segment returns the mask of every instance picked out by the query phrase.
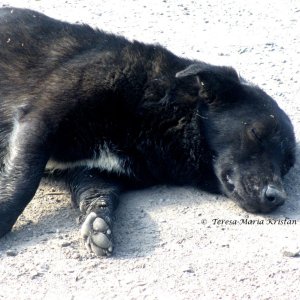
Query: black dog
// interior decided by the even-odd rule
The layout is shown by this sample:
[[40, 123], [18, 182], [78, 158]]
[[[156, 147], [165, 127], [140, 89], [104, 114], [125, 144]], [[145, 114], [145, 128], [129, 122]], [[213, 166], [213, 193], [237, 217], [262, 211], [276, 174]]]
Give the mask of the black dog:
[[159, 45], [147, 45], [93, 29], [86, 25], [73, 25], [55, 20], [34, 11], [3, 7], [0, 11], [0, 162], [1, 166], [0, 191], [0, 237], [9, 232], [19, 216], [34, 195], [44, 173], [57, 179], [64, 179], [71, 192], [73, 201], [78, 204], [85, 219], [82, 226], [82, 234], [88, 248], [99, 255], [110, 255], [113, 248], [111, 234], [112, 214], [120, 193], [129, 183], [146, 184], [166, 183], [195, 185], [205, 189], [217, 188], [250, 212], [269, 212], [282, 205], [286, 197], [282, 184], [282, 178], [294, 164], [295, 139], [292, 126], [288, 117], [266, 93], [241, 79], [233, 68], [215, 66], [177, 57]]

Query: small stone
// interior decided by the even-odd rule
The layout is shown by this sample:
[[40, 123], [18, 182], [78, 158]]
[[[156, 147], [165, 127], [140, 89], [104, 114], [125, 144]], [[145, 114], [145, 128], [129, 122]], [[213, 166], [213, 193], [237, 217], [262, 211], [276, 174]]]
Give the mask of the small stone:
[[33, 280], [39, 276], [43, 275], [42, 274], [36, 271], [34, 271], [30, 274], [30, 278]]
[[13, 256], [11, 257], [16, 256], [18, 255], [17, 251], [13, 250], [8, 250], [6, 253], [7, 256]]
[[239, 51], [239, 54], [242, 54], [248, 52], [248, 48], [242, 48], [244, 49], [239, 49], [238, 53]]
[[72, 256], [73, 259], [80, 259], [81, 257], [79, 253], [74, 253]]
[[283, 251], [283, 256], [290, 257], [300, 257], [300, 250], [298, 251], [290, 251], [287, 250]]
[[66, 241], [62, 243], [61, 246], [62, 247], [67, 247], [71, 245], [71, 243], [72, 242]]
[[194, 273], [195, 272], [192, 268], [189, 268], [182, 271], [185, 273]]

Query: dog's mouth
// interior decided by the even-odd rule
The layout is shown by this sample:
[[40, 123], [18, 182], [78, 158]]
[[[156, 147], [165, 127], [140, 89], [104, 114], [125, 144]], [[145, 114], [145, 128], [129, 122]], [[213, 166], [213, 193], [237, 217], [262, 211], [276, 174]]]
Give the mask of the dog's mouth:
[[273, 211], [283, 204], [286, 197], [286, 194], [283, 188], [281, 183], [276, 184], [272, 183], [260, 183], [256, 182], [256, 184], [248, 178], [244, 178], [242, 181], [237, 179], [232, 169], [225, 169], [221, 174], [220, 179], [223, 191], [225, 195], [233, 200], [240, 206], [248, 212], [255, 213], [267, 213]]

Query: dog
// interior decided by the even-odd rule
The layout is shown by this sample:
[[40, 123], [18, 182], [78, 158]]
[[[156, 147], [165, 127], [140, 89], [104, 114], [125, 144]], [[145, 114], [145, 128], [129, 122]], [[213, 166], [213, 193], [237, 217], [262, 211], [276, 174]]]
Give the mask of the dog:
[[99, 256], [110, 256], [113, 251], [112, 218], [120, 193], [130, 186], [147, 186], [157, 184], [193, 185], [205, 190], [217, 191], [226, 195], [249, 212], [271, 212], [284, 203], [286, 196], [282, 179], [295, 163], [295, 138], [291, 121], [271, 97], [258, 87], [247, 82], [231, 67], [211, 65], [200, 61], [181, 58], [159, 45], [148, 45], [94, 29], [87, 25], [70, 24], [53, 19], [32, 10], [13, 8], [1, 8], [0, 17], [0, 237], [9, 232], [24, 209], [33, 197], [44, 175], [65, 183], [71, 193], [72, 200], [80, 209], [83, 221], [81, 232], [87, 248]]

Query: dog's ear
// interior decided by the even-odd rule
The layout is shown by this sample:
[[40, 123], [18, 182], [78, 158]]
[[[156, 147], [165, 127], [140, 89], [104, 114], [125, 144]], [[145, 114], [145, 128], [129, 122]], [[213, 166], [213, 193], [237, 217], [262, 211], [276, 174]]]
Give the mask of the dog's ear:
[[234, 69], [230, 67], [220, 66], [216, 66], [204, 63], [196, 63], [189, 66], [180, 72], [176, 73], [176, 78], [184, 78], [194, 76], [196, 76], [199, 87], [199, 95], [205, 102], [209, 103], [215, 103], [222, 101], [231, 101], [235, 100], [231, 98], [233, 89], [240, 83], [239, 77], [237, 73]]

